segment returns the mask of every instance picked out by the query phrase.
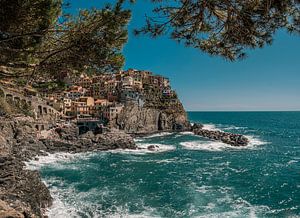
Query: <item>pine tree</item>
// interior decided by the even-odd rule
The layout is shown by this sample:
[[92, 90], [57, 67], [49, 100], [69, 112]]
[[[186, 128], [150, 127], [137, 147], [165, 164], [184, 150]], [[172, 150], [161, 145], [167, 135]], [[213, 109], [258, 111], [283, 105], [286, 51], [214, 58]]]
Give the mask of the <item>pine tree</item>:
[[300, 7], [299, 0], [202, 0], [152, 0], [153, 3], [158, 5], [153, 11], [155, 15], [151, 17], [147, 17], [145, 26], [135, 31], [136, 34], [146, 34], [155, 37], [166, 34], [176, 41], [184, 43], [186, 46], [190, 46], [213, 55], [219, 55], [230, 60], [235, 60], [246, 56], [245, 49], [259, 48], [272, 43], [275, 32], [279, 29], [285, 28], [291, 33], [300, 34]]
[[127, 41], [127, 25], [131, 15], [130, 10], [123, 10], [121, 2], [114, 5], [108, 5], [102, 9], [81, 10], [78, 15], [72, 15], [61, 12], [65, 5], [59, 0], [19, 0], [15, 1], [7, 0], [0, 0], [0, 51], [1, 55], [0, 60], [0, 76], [5, 77], [14, 77], [29, 76], [33, 79], [35, 75], [46, 75], [48, 78], [60, 76], [63, 71], [70, 70], [80, 70], [88, 68], [92, 68], [95, 72], [107, 70], [114, 71], [121, 68], [124, 63], [124, 58], [121, 52], [122, 47]]

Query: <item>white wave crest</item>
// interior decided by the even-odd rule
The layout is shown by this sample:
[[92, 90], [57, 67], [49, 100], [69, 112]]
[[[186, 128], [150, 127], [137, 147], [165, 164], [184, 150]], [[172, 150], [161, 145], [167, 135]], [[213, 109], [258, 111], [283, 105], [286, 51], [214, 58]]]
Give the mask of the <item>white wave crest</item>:
[[85, 217], [102, 218], [102, 217], [119, 218], [124, 217], [129, 218], [154, 218], [159, 217], [152, 214], [153, 209], [144, 208], [144, 211], [141, 213], [136, 213], [136, 214], [129, 212], [129, 210], [123, 207], [114, 207], [115, 211], [111, 212], [104, 211], [98, 210], [93, 210], [93, 206], [89, 206], [91, 207], [90, 209], [88, 205], [84, 207], [87, 208], [91, 210], [92, 211], [86, 212], [82, 212], [81, 209], [74, 206], [69, 205], [65, 204], [59, 199], [54, 199], [53, 206], [52, 204], [51, 208], [44, 214], [50, 218], [67, 218], [82, 217], [83, 213]]
[[203, 129], [217, 131], [221, 131], [221, 130], [217, 128], [215, 124], [203, 124]]
[[200, 150], [217, 151], [221, 151], [225, 149], [226, 148], [231, 147], [231, 146], [221, 142], [217, 141], [190, 141], [186, 142], [182, 142], [179, 144], [187, 149], [192, 150]]
[[134, 142], [141, 142], [145, 140], [142, 138], [134, 138]]
[[268, 144], [269, 143], [262, 140], [257, 137], [253, 136], [246, 136], [249, 140], [249, 144], [246, 146], [232, 146], [228, 144], [218, 141], [202, 141], [198, 140], [194, 141], [181, 142], [180, 145], [188, 149], [193, 150], [200, 150], [217, 151], [221, 151], [225, 149], [234, 149], [238, 150], [249, 149], [255, 149], [262, 145]]
[[235, 130], [246, 129], [249, 127], [240, 127], [232, 126], [228, 126], [230, 127], [221, 128], [224, 130]]
[[174, 135], [174, 138], [178, 138], [184, 136], [196, 135], [194, 133], [189, 131], [184, 131], [186, 132], [180, 132]]
[[[142, 212], [138, 213], [130, 212], [127, 204], [118, 206], [112, 205], [108, 208], [104, 208], [99, 204], [85, 200], [93, 197], [96, 192], [98, 197], [104, 199], [113, 194], [114, 192], [113, 190], [109, 190], [108, 187], [104, 187], [101, 191], [97, 189], [93, 189], [86, 192], [79, 192], [72, 186], [70, 186], [63, 188], [62, 187], [58, 188], [52, 186], [50, 189], [51, 195], [54, 199], [52, 206], [46, 211], [45, 215], [51, 218], [62, 218], [87, 217], [100, 218], [104, 217], [121, 218], [119, 217], [138, 218], [143, 218], [158, 217], [154, 215], [157, 211], [153, 208], [147, 206], [141, 205]], [[48, 183], [56, 182], [57, 184], [57, 179], [54, 179]]]
[[291, 165], [295, 163], [298, 163], [298, 160], [291, 160], [287, 162], [287, 165]]
[[[161, 144], [155, 143], [137, 143], [138, 150], [137, 148], [136, 150], [130, 149], [118, 149], [109, 151], [107, 152], [116, 153], [133, 154], [140, 154], [157, 153], [165, 152], [177, 149], [174, 146], [170, 145]], [[151, 147], [151, 148], [149, 147], [150, 145]]]
[[52, 205], [45, 214], [47, 216], [50, 218], [65, 218], [78, 217], [78, 213], [75, 207], [73, 206], [67, 205], [62, 202], [59, 198], [55, 198], [55, 196], [53, 196], [53, 192], [51, 192], [52, 197], [54, 197], [53, 203]]
[[203, 124], [203, 129], [215, 131], [233, 130], [243, 130], [249, 128], [247, 127], [240, 127], [232, 125], [215, 124]]
[[180, 135], [194, 135], [194, 133], [189, 131], [185, 131], [187, 132], [183, 132], [177, 133]]
[[50, 164], [58, 164], [60, 167], [60, 163], [65, 162], [69, 162], [75, 160], [73, 159], [82, 158], [86, 158], [93, 154], [89, 152], [83, 153], [71, 154], [73, 153], [58, 152], [60, 153], [55, 153], [53, 154], [49, 153], [48, 152], [46, 156], [38, 156], [32, 160], [25, 162], [26, 168], [26, 169], [35, 170], [39, 170], [41, 167], [46, 166]]
[[160, 137], [166, 136], [174, 134], [175, 133], [169, 132], [162, 132], [160, 133], [156, 133], [151, 135], [145, 136], [142, 138], [146, 139]]
[[257, 146], [269, 144], [269, 142], [264, 141], [259, 138], [260, 137], [255, 136], [245, 135], [246, 139], [247, 137], [249, 141], [249, 144], [245, 147], [257, 147]]

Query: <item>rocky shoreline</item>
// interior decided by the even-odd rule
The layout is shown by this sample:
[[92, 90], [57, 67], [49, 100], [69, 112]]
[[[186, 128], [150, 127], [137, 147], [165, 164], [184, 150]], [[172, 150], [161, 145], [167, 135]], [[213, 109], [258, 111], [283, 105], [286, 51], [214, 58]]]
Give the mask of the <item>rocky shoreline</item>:
[[133, 139], [130, 135], [120, 131], [114, 131], [101, 134], [95, 134], [91, 132], [81, 135], [78, 134], [78, 128], [74, 125], [64, 125], [58, 126], [48, 131], [43, 131], [41, 135], [34, 127], [32, 118], [27, 117], [7, 118], [0, 117], [0, 217], [14, 217], [18, 218], [25, 217], [44, 217], [46, 209], [52, 205], [52, 198], [48, 189], [41, 179], [38, 171], [33, 171], [25, 169], [25, 162], [34, 159], [38, 156], [48, 155], [48, 153], [64, 152], [75, 153], [93, 151], [100, 151], [118, 149], [138, 149]]
[[[168, 129], [159, 131], [158, 130], [148, 132], [142, 131], [135, 134], [131, 132], [130, 134], [118, 130], [110, 131], [100, 134], [95, 134], [90, 131], [80, 136], [78, 127], [74, 124], [60, 124], [47, 131], [38, 132], [34, 126], [34, 122], [33, 118], [21, 116], [22, 117], [0, 117], [0, 213], [0, 217], [44, 217], [46, 209], [52, 205], [52, 198], [49, 191], [46, 186], [41, 180], [40, 175], [38, 171], [33, 171], [25, 169], [25, 162], [34, 159], [38, 156], [44, 156], [53, 153], [61, 152], [74, 153], [120, 149], [126, 149], [139, 150], [138, 146], [134, 143], [134, 137], [140, 137], [152, 134], [166, 132], [176, 132], [180, 131], [172, 130]], [[185, 128], [181, 131], [191, 131], [195, 134], [203, 137], [224, 142], [233, 146], [246, 146], [249, 142], [247, 138], [238, 134], [228, 133], [203, 129], [202, 124], [194, 124], [191, 128]], [[147, 149], [151, 151], [157, 148], [149, 146]]]

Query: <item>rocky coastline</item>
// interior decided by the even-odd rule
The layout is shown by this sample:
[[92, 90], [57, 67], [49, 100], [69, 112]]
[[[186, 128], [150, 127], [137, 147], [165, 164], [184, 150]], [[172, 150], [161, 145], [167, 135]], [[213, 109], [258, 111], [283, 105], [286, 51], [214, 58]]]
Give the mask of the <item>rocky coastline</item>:
[[121, 131], [113, 131], [100, 134], [95, 134], [91, 131], [79, 136], [77, 126], [72, 124], [62, 125], [57, 126], [48, 131], [42, 131], [41, 135], [35, 128], [31, 117], [0, 117], [0, 217], [14, 217], [18, 218], [25, 217], [44, 217], [46, 209], [52, 205], [52, 198], [48, 189], [41, 179], [38, 171], [26, 170], [25, 162], [34, 159], [38, 156], [48, 155], [50, 153], [62, 152], [75, 153], [93, 151], [101, 151], [117, 149], [137, 149], [133, 137]]
[[[130, 149], [134, 150], [139, 149], [134, 141], [134, 137], [140, 137], [155, 133], [185, 131], [191, 131], [200, 136], [214, 140], [218, 140], [233, 146], [246, 146], [249, 142], [246, 137], [238, 134], [228, 133], [203, 129], [202, 124], [195, 124], [192, 126], [188, 123], [187, 118], [183, 116], [176, 120], [170, 115], [165, 117], [168, 122], [164, 122], [163, 128], [161, 128], [161, 115], [155, 111], [151, 114], [141, 115], [145, 112], [136, 113], [135, 122], [129, 119], [122, 130], [110, 130], [101, 134], [94, 133], [90, 131], [79, 136], [79, 129], [75, 124], [67, 123], [60, 124], [49, 130], [40, 132], [36, 130], [33, 118], [23, 116], [17, 117], [0, 117], [0, 213], [0, 217], [44, 217], [46, 209], [52, 205], [52, 198], [49, 191], [46, 186], [41, 180], [39, 172], [26, 169], [25, 162], [50, 153], [62, 152], [73, 153], [97, 151], [102, 151], [118, 149]], [[151, 151], [157, 148], [150, 145], [147, 149]], [[123, 121], [133, 112], [128, 112]], [[140, 122], [140, 116], [147, 118]], [[175, 126], [181, 126], [177, 130]]]

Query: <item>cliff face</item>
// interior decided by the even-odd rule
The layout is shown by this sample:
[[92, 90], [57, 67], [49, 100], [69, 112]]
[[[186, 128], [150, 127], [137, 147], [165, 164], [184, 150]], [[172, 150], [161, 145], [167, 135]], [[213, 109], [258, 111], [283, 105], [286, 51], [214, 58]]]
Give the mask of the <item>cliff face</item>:
[[126, 106], [118, 117], [116, 121], [116, 126], [128, 133], [141, 134], [146, 134], [153, 133], [159, 131], [181, 131], [189, 129], [190, 125], [188, 121], [186, 113], [183, 108], [181, 104], [177, 106], [170, 108], [163, 108], [163, 109], [152, 107], [139, 107], [135, 105]]
[[35, 171], [31, 171], [24, 169], [25, 165], [22, 161], [39, 153], [40, 149], [43, 149], [43, 145], [36, 140], [35, 131], [34, 127], [29, 123], [31, 122], [30, 118], [25, 120], [5, 119], [0, 117], [0, 217], [42, 217], [43, 209], [50, 205], [51, 205], [52, 199], [49, 192], [44, 183], [40, 180], [39, 173]]

